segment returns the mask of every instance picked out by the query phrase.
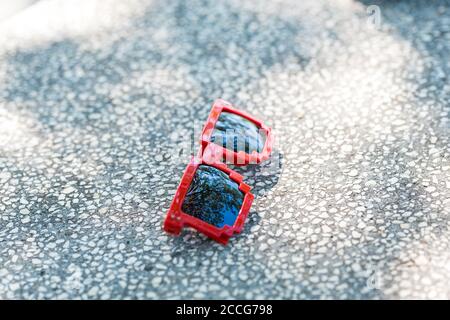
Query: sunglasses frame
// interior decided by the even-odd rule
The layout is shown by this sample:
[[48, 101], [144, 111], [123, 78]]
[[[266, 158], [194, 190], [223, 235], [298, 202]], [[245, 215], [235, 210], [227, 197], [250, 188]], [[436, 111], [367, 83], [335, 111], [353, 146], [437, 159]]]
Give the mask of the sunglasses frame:
[[[243, 177], [222, 163], [210, 163], [206, 162], [200, 157], [193, 157], [185, 170], [164, 222], [164, 230], [169, 233], [179, 235], [184, 227], [191, 227], [222, 244], [226, 245], [230, 237], [241, 232], [249, 212], [254, 198], [254, 194], [250, 193], [251, 187], [243, 182]], [[187, 192], [195, 174], [200, 164], [209, 165], [227, 174], [231, 180], [237, 183], [240, 191], [245, 195], [238, 215], [233, 225], [234, 226], [226, 225], [220, 228], [206, 222], [200, 219], [186, 213], [181, 209]]]
[[[222, 162], [222, 159], [233, 159], [233, 165], [242, 166], [250, 164], [256, 164], [268, 159], [272, 151], [273, 141], [273, 136], [270, 127], [265, 126], [262, 122], [243, 111], [235, 109], [229, 102], [218, 98], [214, 103], [210, 113], [203, 128], [201, 136], [201, 154], [206, 161], [213, 162]], [[262, 152], [259, 153], [254, 151], [250, 154], [243, 151], [236, 152], [232, 150], [223, 147], [210, 141], [217, 122], [222, 112], [228, 112], [237, 115], [254, 123], [259, 128], [265, 131], [266, 135], [266, 138]]]
[[[273, 139], [271, 129], [258, 120], [246, 113], [236, 109], [228, 102], [218, 98], [214, 103], [205, 125], [203, 128], [200, 141], [200, 149], [197, 157], [192, 157], [184, 172], [173, 199], [165, 219], [163, 226], [164, 230], [170, 234], [179, 235], [184, 227], [191, 227], [220, 243], [225, 245], [229, 242], [230, 237], [241, 232], [255, 196], [250, 192], [251, 187], [243, 182], [243, 176], [229, 168], [223, 160], [233, 159], [233, 164], [238, 166], [253, 163], [259, 163], [269, 158], [272, 151]], [[198, 168], [202, 164], [211, 166], [227, 174], [231, 181], [236, 182], [240, 191], [245, 195], [237, 217], [233, 225], [225, 225], [220, 228], [193, 216], [183, 212], [182, 207], [187, 192]], [[235, 152], [214, 143], [210, 141], [213, 131], [221, 113], [225, 111], [237, 115], [252, 122], [259, 128], [264, 130], [266, 134], [266, 138], [262, 152], [259, 153], [254, 151], [250, 154], [241, 151]]]

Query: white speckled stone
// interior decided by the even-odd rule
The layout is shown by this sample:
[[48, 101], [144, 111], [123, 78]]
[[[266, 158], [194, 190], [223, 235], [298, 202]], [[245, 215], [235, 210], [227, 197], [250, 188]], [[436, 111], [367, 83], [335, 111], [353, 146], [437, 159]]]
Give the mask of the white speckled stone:
[[[80, 299], [237, 298], [339, 298], [343, 299], [450, 298], [450, 104], [449, 65], [450, 45], [450, 2], [441, 0], [437, 6], [426, 1], [342, 1], [292, 0], [142, 1], [94, 0], [72, 1], [41, 1], [0, 24], [0, 288], [0, 298]], [[224, 247], [189, 229], [176, 239], [166, 235], [160, 227], [189, 157], [191, 137], [209, 114], [211, 102], [220, 96], [272, 125], [277, 136], [274, 162], [240, 171], [254, 188], [256, 198], [244, 230]], [[382, 17], [379, 27], [368, 24], [366, 9], [369, 4], [379, 4]]]

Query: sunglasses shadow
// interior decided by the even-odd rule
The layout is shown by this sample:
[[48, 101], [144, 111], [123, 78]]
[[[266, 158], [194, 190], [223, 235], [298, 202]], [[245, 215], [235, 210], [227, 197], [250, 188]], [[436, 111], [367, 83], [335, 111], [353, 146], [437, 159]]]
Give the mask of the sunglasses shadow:
[[[258, 164], [253, 164], [245, 166], [233, 166], [229, 165], [232, 169], [240, 174], [244, 177], [244, 182], [252, 187], [251, 191], [255, 196], [255, 201], [265, 196], [272, 188], [276, 186], [281, 176], [283, 167], [283, 154], [278, 149], [274, 149], [270, 158], [262, 163]], [[261, 217], [258, 213], [257, 208], [254, 203], [248, 216], [242, 233], [235, 236], [237, 242], [239, 238], [245, 238], [253, 235], [250, 232], [251, 228], [260, 223]]]
[[236, 166], [230, 165], [228, 166], [244, 177], [244, 182], [252, 187], [251, 191], [255, 196], [257, 198], [263, 196], [273, 188], [277, 184], [282, 173], [283, 165], [283, 154], [279, 150], [275, 149], [269, 159], [259, 164], [252, 164], [245, 166]]

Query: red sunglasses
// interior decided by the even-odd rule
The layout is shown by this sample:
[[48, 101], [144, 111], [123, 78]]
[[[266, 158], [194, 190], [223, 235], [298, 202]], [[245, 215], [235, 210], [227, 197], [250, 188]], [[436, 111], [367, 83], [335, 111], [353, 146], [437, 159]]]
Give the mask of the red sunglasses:
[[184, 227], [190, 227], [225, 245], [233, 234], [240, 233], [249, 212], [254, 196], [250, 191], [251, 187], [243, 182], [243, 177], [229, 168], [223, 161], [230, 162], [237, 165], [245, 165], [251, 163], [258, 163], [269, 158], [272, 149], [273, 141], [271, 129], [249, 115], [232, 107], [230, 103], [223, 100], [216, 100], [201, 134], [201, 146], [198, 156], [192, 158], [183, 175], [164, 222], [164, 230], [169, 233], [179, 235]]

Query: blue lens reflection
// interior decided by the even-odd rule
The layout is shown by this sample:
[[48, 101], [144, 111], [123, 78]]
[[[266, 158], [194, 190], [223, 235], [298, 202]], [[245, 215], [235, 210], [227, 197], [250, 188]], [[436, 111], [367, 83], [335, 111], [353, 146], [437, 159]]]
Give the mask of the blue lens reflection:
[[262, 152], [266, 139], [265, 135], [256, 124], [242, 117], [232, 113], [226, 112], [222, 112], [219, 117], [212, 134], [210, 141], [223, 147], [223, 148], [227, 148], [236, 152], [242, 151], [250, 154], [254, 151], [259, 153]]
[[182, 205], [182, 210], [187, 214], [191, 215], [219, 228], [225, 225], [233, 225], [238, 215], [243, 202], [244, 194], [240, 191], [237, 183], [231, 180], [227, 174], [213, 167], [206, 165], [200, 165], [197, 170], [190, 185]]

